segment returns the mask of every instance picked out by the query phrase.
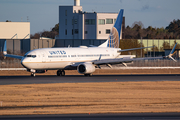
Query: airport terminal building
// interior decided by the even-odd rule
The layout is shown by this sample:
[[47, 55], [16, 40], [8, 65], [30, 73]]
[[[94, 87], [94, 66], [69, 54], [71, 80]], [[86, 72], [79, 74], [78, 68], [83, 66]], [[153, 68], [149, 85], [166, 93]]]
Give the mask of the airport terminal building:
[[[83, 12], [82, 7], [81, 5], [80, 7], [80, 0], [74, 0], [74, 6], [59, 6], [59, 36], [56, 37], [56, 39], [107, 39], [110, 33], [112, 27], [116, 20], [118, 13], [107, 13], [87, 12]], [[124, 24], [123, 27], [125, 27]]]

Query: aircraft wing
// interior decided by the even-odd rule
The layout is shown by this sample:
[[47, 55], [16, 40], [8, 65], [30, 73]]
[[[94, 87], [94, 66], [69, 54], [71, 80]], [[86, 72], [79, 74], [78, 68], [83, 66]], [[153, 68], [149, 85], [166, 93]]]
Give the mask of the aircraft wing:
[[93, 64], [97, 65], [110, 64], [114, 64], [129, 63], [134, 61], [145, 60], [159, 59], [163, 59], [166, 57], [147, 57], [145, 58], [122, 58], [110, 59], [106, 59], [93, 61]]
[[116, 52], [122, 52], [135, 50], [148, 48], [152, 48], [154, 46], [149, 46], [151, 47], [147, 47], [135, 48], [127, 49], [119, 50]]
[[[175, 48], [177, 44], [177, 42], [168, 56], [156, 57], [151, 57], [137, 58], [124, 57], [124, 58], [109, 59], [97, 60], [91, 62], [96, 65], [111, 64], [117, 64], [124, 63], [122, 64], [126, 63], [129, 63], [133, 61], [146, 60], [161, 59], [169, 58], [176, 62], [176, 61], [172, 56], [174, 52]], [[126, 49], [127, 51], [131, 50], [135, 50], [133, 49]]]
[[3, 54], [5, 57], [9, 57], [18, 59], [22, 59], [24, 57], [22, 56], [14, 55], [10, 54], [7, 54], [7, 53], [6, 40], [4, 44]]

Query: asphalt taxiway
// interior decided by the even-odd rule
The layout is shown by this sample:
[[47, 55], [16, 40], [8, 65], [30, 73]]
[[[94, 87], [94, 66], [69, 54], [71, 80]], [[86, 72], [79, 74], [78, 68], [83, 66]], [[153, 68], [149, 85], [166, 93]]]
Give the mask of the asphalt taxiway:
[[119, 119], [126, 120], [173, 120], [179, 120], [180, 118], [180, 114], [178, 113], [126, 113], [128, 114], [124, 113], [126, 114], [82, 114], [60, 115], [31, 115], [13, 116], [0, 116], [0, 119], [9, 120], [15, 120], [13, 119], [20, 120], [50, 120], [48, 119], [55, 120], [121, 120]]
[[0, 76], [0, 85], [18, 84], [38, 84], [55, 83], [81, 83], [98, 82], [120, 82], [137, 81], [180, 81], [180, 75], [178, 74], [162, 75], [163, 74], [159, 75], [94, 75], [91, 77], [86, 77], [82, 75], [74, 75], [60, 76], [61, 77], [53, 75], [51, 76], [38, 76], [34, 77], [26, 76]]

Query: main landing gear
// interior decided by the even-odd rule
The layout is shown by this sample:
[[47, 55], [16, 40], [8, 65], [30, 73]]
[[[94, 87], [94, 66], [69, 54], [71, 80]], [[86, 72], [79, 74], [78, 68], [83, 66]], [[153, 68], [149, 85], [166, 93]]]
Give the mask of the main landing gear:
[[31, 77], [35, 77], [35, 73], [31, 73]]
[[65, 76], [65, 71], [63, 70], [58, 70], [57, 72], [57, 76]]

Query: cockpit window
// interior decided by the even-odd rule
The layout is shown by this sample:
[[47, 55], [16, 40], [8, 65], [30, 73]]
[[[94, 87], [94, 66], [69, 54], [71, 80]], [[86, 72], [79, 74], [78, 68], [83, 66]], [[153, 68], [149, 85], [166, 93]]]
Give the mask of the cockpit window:
[[37, 56], [35, 55], [26, 55], [23, 57], [30, 57], [35, 58]]

